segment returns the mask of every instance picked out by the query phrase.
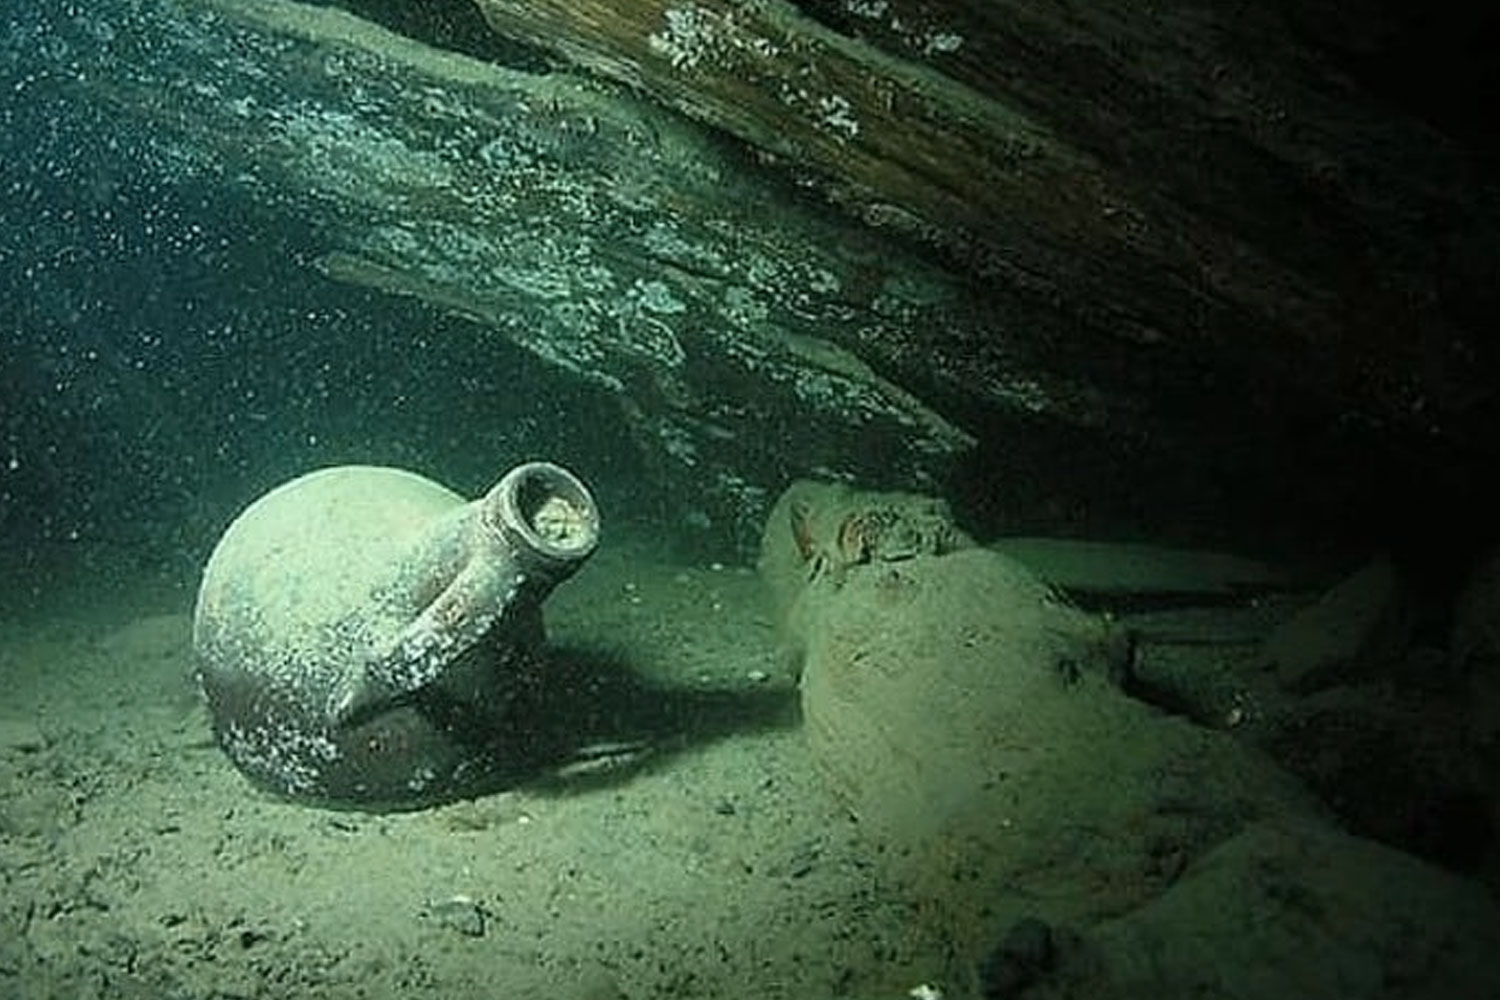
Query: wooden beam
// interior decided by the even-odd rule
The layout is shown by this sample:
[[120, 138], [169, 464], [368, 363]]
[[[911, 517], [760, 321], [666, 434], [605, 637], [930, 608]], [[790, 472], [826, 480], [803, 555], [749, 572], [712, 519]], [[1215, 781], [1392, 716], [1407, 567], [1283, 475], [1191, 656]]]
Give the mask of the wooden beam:
[[[475, 0], [495, 31], [552, 49], [578, 65], [632, 85], [801, 169], [812, 168], [833, 196], [868, 221], [904, 228], [945, 249], [974, 273], [1032, 291], [1114, 335], [1152, 343], [1184, 333], [1184, 323], [1202, 327], [1245, 322], [1244, 311], [1263, 314], [1272, 298], [1279, 312], [1317, 313], [1323, 306], [1318, 292], [1241, 241], [1170, 204], [1159, 202], [1036, 117], [933, 68], [836, 32], [780, 0]], [[929, 33], [927, 48], [961, 47], [961, 38]]]
[[[1171, 0], [1144, 8], [1130, 0], [715, 0], [473, 0], [497, 33], [549, 49], [573, 64], [635, 87], [781, 161], [866, 221], [916, 234], [982, 282], [1002, 282], [1069, 317], [1079, 332], [1145, 345], [1169, 345], [1215, 367], [1239, 368], [1272, 393], [1320, 393], [1332, 408], [1400, 414], [1441, 389], [1419, 374], [1462, 339], [1431, 295], [1456, 254], [1470, 259], [1491, 223], [1451, 146], [1429, 130], [1377, 107], [1301, 46], [1272, 9]], [[1438, 246], [1413, 219], [1455, 219]]]

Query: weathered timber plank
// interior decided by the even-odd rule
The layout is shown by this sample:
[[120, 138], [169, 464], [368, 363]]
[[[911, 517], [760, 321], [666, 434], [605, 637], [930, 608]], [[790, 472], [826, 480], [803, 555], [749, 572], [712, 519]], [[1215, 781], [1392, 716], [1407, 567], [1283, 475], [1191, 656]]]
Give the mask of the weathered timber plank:
[[[163, 169], [218, 182], [249, 197], [271, 225], [291, 217], [322, 241], [321, 270], [333, 278], [408, 296], [469, 319], [551, 364], [557, 373], [612, 393], [639, 448], [639, 467], [689, 500], [720, 534], [757, 534], [769, 499], [789, 476], [815, 474], [912, 485], [936, 484], [975, 441], [966, 428], [888, 373], [906, 362], [959, 389], [972, 377], [974, 357], [963, 345], [982, 340], [991, 377], [965, 391], [1020, 414], [1047, 410], [1066, 422], [1108, 423], [1099, 401], [991, 323], [994, 305], [897, 242], [851, 228], [838, 214], [807, 203], [677, 115], [562, 75], [524, 73], [431, 49], [336, 10], [263, 0], [147, 1], [113, 46], [101, 45], [83, 19], [65, 43], [89, 69], [67, 83], [83, 98], [109, 108], [118, 126], [158, 148]], [[942, 341], [905, 360], [914, 326], [941, 332]]]
[[1284, 332], [1287, 326], [1328, 325], [1326, 298], [1251, 246], [1173, 205], [1144, 199], [1144, 192], [1031, 114], [925, 67], [833, 31], [777, 0], [475, 0], [496, 31], [553, 49], [583, 66], [643, 88], [667, 103], [831, 180], [837, 195], [869, 220], [904, 225], [954, 252], [975, 271], [1039, 294], [1108, 335], [1152, 342], [1226, 328]]
[[782, 0], [474, 0], [498, 33], [552, 49], [580, 66], [642, 88], [661, 100], [824, 178], [826, 188], [868, 220], [903, 225], [955, 253], [974, 271], [1047, 299], [1093, 334], [1172, 346], [1284, 393], [1322, 398], [1330, 409], [1366, 409], [1392, 420], [1448, 392], [1422, 373], [1464, 336], [1430, 291], [1453, 267], [1476, 271], [1473, 249], [1493, 220], [1470, 226], [1476, 200], [1460, 157], [1432, 131], [1380, 109], [1296, 43], [1271, 9], [1182, 0], [1144, 6], [1125, 0], [809, 0], [798, 8]]
[[[1330, 305], [1320, 314], [1276, 313], [1270, 301], [1264, 314], [1295, 331], [1292, 353], [1320, 350], [1330, 364], [1316, 366], [1330, 389], [1400, 410], [1422, 392], [1441, 396], [1443, 385], [1417, 385], [1411, 373], [1466, 335], [1454, 315], [1485, 310], [1460, 275], [1488, 270], [1475, 249], [1495, 227], [1474, 168], [1459, 146], [1426, 124], [1393, 111], [1388, 102], [1366, 94], [1293, 22], [1311, 9], [1302, 4], [1227, 4], [1206, 0], [949, 0], [803, 0], [798, 6], [834, 29], [1012, 104], [1132, 183], [1147, 218], [1176, 205], [1298, 276]], [[1376, 27], [1382, 12], [1368, 3], [1362, 10], [1340, 6], [1345, 36]], [[1244, 266], [1231, 257], [1204, 262], [1215, 268]], [[1431, 292], [1435, 283], [1445, 289], [1440, 303]]]

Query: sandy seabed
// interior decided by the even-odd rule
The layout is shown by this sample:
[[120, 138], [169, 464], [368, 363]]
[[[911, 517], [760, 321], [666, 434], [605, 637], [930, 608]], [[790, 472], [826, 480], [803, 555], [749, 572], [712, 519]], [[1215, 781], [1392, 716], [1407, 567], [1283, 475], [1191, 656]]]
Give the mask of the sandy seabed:
[[[411, 812], [356, 812], [282, 801], [253, 788], [218, 749], [194, 677], [189, 636], [196, 575], [142, 568], [139, 552], [81, 549], [42, 564], [0, 563], [0, 999], [39, 998], [542, 998], [570, 1000], [907, 998], [1208, 996], [1500, 998], [1500, 918], [1484, 889], [1403, 853], [1345, 833], [1237, 734], [1135, 706], [1127, 739], [1108, 751], [1088, 726], [1046, 730], [1045, 767], [1006, 813], [1015, 820], [992, 906], [986, 889], [960, 944], [933, 915], [933, 886], [909, 885], [826, 785], [806, 741], [797, 695], [799, 663], [781, 651], [767, 593], [750, 568], [667, 564], [648, 546], [610, 542], [547, 603], [556, 671], [550, 702], [566, 713], [574, 748], [514, 787], [470, 800]], [[1056, 981], [1036, 983], [977, 971], [1022, 916], [1038, 912], [1084, 928], [1088, 943], [1055, 926], [1054, 942], [1071, 942]], [[1275, 608], [1207, 611], [1208, 632], [1233, 644], [1160, 646], [1151, 667], [1223, 678], [1266, 623], [1241, 639], [1236, 632]], [[1235, 803], [1256, 797], [1295, 804], [1281, 819]]]
[[[632, 551], [606, 548], [548, 603], [549, 633], [562, 656], [576, 650], [631, 671], [628, 693], [579, 691], [581, 758], [506, 792], [417, 812], [377, 814], [316, 808], [277, 800], [252, 788], [216, 747], [192, 673], [189, 631], [194, 579], [162, 579], [130, 570], [129, 553], [95, 552], [9, 609], [0, 628], [0, 869], [0, 994], [7, 998], [470, 997], [755, 997], [905, 996], [911, 986], [942, 979], [949, 956], [906, 919], [907, 904], [873, 875], [849, 818], [822, 789], [799, 731], [793, 667], [778, 656], [759, 580], [747, 568], [653, 565]], [[649, 753], [611, 752], [611, 742], [649, 732]]]

